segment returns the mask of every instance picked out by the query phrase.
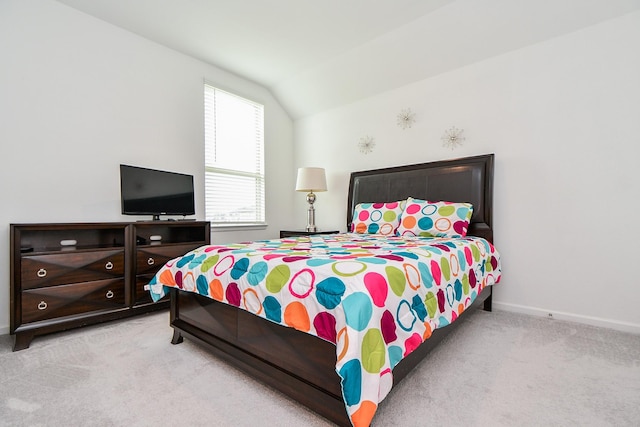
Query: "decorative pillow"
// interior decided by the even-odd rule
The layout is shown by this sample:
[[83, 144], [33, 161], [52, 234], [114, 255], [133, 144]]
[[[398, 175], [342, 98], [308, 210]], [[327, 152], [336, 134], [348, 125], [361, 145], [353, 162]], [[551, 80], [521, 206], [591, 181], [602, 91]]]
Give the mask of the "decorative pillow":
[[441, 237], [456, 238], [466, 236], [473, 210], [473, 206], [469, 203], [457, 203], [441, 201], [433, 202], [413, 198], [409, 197], [407, 201], [401, 217], [401, 222], [397, 230], [397, 234], [401, 236], [408, 235], [430, 237]]
[[373, 234], [394, 235], [400, 223], [400, 216], [403, 211], [406, 200], [401, 201], [374, 203], [361, 203], [356, 205], [354, 211], [351, 228], [351, 232], [363, 234]]

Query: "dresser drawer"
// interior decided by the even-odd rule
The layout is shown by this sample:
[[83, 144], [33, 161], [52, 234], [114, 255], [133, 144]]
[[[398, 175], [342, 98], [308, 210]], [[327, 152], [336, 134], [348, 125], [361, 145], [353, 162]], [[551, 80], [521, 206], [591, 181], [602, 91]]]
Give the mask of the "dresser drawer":
[[23, 290], [71, 283], [77, 283], [105, 279], [124, 277], [124, 250], [118, 249], [116, 250], [106, 250], [82, 252], [74, 252], [28, 256], [23, 256], [21, 260], [21, 286]]
[[191, 250], [195, 249], [201, 246], [200, 244], [183, 244], [181, 245], [169, 245], [147, 246], [138, 249], [136, 259], [136, 274], [147, 274], [154, 273], [162, 267], [167, 261], [185, 254]]
[[125, 307], [125, 289], [124, 278], [119, 279], [113, 279], [33, 289], [22, 292], [22, 322], [24, 323], [85, 313], [93, 311]]

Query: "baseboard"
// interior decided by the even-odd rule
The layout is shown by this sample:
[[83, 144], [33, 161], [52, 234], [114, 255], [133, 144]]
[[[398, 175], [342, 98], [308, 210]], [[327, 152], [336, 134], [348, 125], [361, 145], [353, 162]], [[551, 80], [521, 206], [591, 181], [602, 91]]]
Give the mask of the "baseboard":
[[[640, 334], [640, 325], [627, 322], [614, 321], [612, 320], [563, 312], [547, 310], [514, 304], [498, 302], [494, 298], [492, 305], [493, 309], [525, 314], [541, 317], [570, 321], [601, 327], [604, 327], [625, 332]], [[9, 335], [9, 327], [0, 327], [0, 335]]]
[[541, 317], [569, 321], [617, 330], [636, 334], [640, 334], [640, 325], [632, 323], [581, 315], [557, 311], [547, 310], [539, 308], [531, 307], [499, 302], [494, 299], [492, 304], [493, 309], [532, 315], [537, 317]]

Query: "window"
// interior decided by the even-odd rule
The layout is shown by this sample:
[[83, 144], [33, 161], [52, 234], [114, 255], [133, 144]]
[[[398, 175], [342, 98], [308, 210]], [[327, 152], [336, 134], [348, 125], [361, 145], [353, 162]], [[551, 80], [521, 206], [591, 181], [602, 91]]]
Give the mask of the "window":
[[214, 225], [265, 225], [264, 189], [264, 143], [263, 130], [264, 106], [224, 91], [205, 83], [204, 87], [205, 107], [205, 217]]

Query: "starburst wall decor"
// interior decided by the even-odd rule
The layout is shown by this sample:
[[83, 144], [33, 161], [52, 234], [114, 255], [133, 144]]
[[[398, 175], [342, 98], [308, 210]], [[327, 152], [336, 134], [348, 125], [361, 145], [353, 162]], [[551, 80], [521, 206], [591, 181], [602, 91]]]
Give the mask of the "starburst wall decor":
[[401, 110], [397, 117], [397, 124], [400, 128], [405, 129], [410, 128], [415, 121], [415, 113], [412, 112], [410, 108], [406, 108]]
[[361, 138], [358, 144], [359, 149], [361, 153], [366, 154], [370, 153], [372, 152], [374, 147], [375, 147], [375, 141], [373, 137], [367, 135]]
[[454, 126], [445, 131], [441, 138], [444, 147], [447, 147], [453, 150], [457, 147], [462, 145], [462, 142], [466, 139], [462, 136], [463, 130], [459, 129]]

